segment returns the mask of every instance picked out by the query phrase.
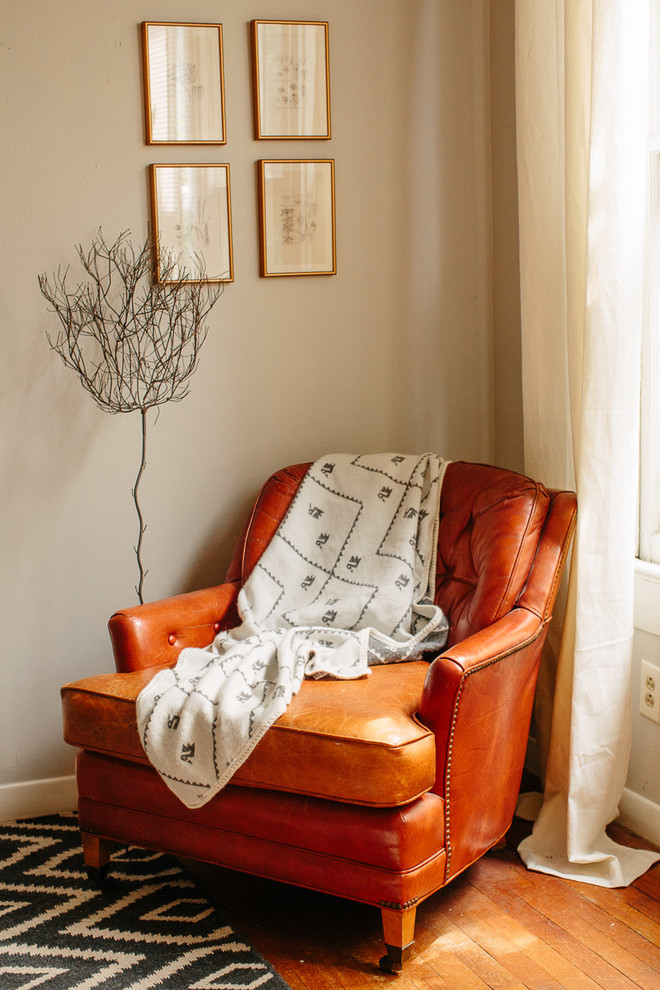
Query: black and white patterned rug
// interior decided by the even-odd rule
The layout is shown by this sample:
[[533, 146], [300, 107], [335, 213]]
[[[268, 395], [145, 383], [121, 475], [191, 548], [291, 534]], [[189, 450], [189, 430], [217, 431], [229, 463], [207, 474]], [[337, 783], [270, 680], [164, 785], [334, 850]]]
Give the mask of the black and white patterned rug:
[[85, 874], [76, 816], [51, 816], [0, 825], [0, 990], [228, 990], [254, 988], [265, 990], [289, 990], [287, 983], [231, 928], [173, 857], [130, 847], [113, 855], [110, 879], [101, 891], [92, 885]]

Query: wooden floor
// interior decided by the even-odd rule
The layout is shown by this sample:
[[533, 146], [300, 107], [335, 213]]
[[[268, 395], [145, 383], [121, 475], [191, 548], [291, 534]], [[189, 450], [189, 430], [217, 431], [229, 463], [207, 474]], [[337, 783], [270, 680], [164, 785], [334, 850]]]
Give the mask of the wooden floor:
[[[503, 849], [489, 853], [453, 883], [420, 905], [417, 912], [416, 952], [401, 974], [389, 975], [378, 970], [378, 960], [383, 951], [380, 913], [374, 908], [222, 870], [204, 867], [207, 892], [229, 915], [234, 926], [271, 962], [293, 990], [351, 990], [389, 986], [398, 990], [639, 990], [660, 990], [660, 862], [628, 888], [611, 889], [562, 880], [526, 870], [514, 849], [527, 830], [524, 824], [516, 821]], [[646, 845], [621, 829], [614, 829], [612, 836], [627, 845]]]

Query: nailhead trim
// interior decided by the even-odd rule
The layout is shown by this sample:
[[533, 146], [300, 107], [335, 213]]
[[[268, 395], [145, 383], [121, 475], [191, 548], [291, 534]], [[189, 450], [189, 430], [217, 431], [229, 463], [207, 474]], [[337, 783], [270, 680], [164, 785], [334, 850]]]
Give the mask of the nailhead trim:
[[415, 897], [403, 903], [383, 901], [384, 900], [379, 901], [379, 906], [393, 910], [405, 910], [413, 906], [418, 902], [419, 898]]
[[452, 855], [451, 835], [450, 777], [452, 764], [453, 746], [459, 703], [465, 681], [469, 676], [477, 672], [503, 660], [532, 645], [542, 634], [547, 623], [542, 621], [539, 630], [527, 641], [504, 653], [469, 670], [462, 678], [455, 704], [448, 745], [447, 764], [445, 779], [445, 842], [447, 855], [446, 859], [445, 876], [449, 873]]

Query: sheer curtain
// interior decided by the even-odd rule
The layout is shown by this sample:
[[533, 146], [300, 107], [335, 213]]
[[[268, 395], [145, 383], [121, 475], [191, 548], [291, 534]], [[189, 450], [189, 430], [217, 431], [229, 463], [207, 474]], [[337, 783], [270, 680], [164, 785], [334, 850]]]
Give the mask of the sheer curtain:
[[605, 826], [616, 817], [627, 770], [630, 745], [633, 579], [638, 463], [638, 420], [641, 341], [649, 0], [516, 0], [516, 81], [519, 188], [525, 452], [526, 471], [551, 486], [577, 488], [579, 508], [562, 641], [545, 657], [538, 695], [537, 722], [545, 768], [544, 801], [531, 836], [520, 845], [520, 854], [529, 867], [606, 886], [625, 885], [645, 871], [659, 856], [618, 846], [605, 835]]

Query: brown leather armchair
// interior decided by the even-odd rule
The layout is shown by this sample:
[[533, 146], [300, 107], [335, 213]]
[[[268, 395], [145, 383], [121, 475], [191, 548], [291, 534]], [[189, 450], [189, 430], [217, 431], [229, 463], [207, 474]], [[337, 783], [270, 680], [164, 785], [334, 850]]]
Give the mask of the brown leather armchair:
[[161, 665], [173, 664], [183, 646], [208, 646], [217, 631], [237, 625], [236, 594], [275, 531], [309, 465], [297, 465], [278, 472], [266, 481], [238, 543], [224, 585], [120, 611], [109, 622], [117, 672], [87, 678], [62, 688], [65, 740], [77, 748], [78, 812], [86, 864], [91, 872], [106, 870], [114, 843], [132, 844], [208, 862], [371, 904], [381, 909], [387, 955], [380, 961], [383, 969], [399, 970], [413, 947], [416, 905], [453, 879], [502, 838], [511, 824], [521, 779], [539, 660], [575, 520], [576, 502], [573, 493], [549, 491], [526, 477], [488, 466], [453, 461], [447, 469], [441, 496], [436, 599], [450, 620], [447, 649], [431, 662], [417, 661], [374, 667], [369, 678], [352, 681], [307, 680], [284, 714], [268, 732], [226, 788], [201, 809], [189, 810], [172, 794], [146, 760], [137, 732], [134, 698]]

